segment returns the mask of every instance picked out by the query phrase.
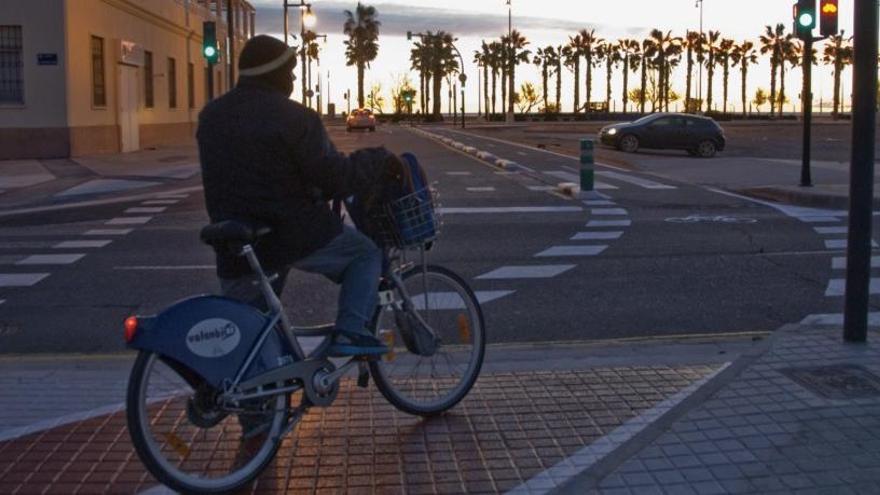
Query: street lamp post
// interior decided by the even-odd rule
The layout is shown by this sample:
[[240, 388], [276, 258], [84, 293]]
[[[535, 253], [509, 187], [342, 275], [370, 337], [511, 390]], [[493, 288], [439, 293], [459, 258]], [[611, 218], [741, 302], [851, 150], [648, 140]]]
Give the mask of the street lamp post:
[[[289, 27], [288, 8], [293, 7], [299, 8], [301, 13], [301, 24], [300, 39], [304, 41], [306, 28], [310, 28], [314, 26], [317, 20], [311, 9], [311, 4], [301, 0], [297, 3], [291, 3], [286, 0], [284, 0], [283, 6], [284, 38], [285, 44], [288, 44], [288, 33]], [[302, 66], [301, 70], [302, 78], [302, 103], [306, 105], [307, 91], [311, 91], [307, 82], [305, 45], [301, 50], [301, 56]]]
[[[510, 71], [512, 71], [514, 66], [515, 56], [513, 53], [512, 26], [512, 0], [505, 0], [509, 10], [508, 35], [508, 62], [508, 77], [511, 82], [512, 80], [512, 75]], [[508, 106], [508, 110], [506, 113], [506, 121], [509, 123], [514, 121], [513, 111], [514, 89], [512, 85], [508, 84], [509, 100], [504, 103]]]

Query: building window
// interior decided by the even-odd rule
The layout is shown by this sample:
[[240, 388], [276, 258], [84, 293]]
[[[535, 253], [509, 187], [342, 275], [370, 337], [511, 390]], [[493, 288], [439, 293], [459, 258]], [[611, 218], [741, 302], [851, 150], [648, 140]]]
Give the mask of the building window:
[[187, 83], [188, 105], [189, 109], [195, 108], [195, 93], [194, 70], [194, 64], [189, 62], [187, 73]]
[[21, 26], [0, 25], [0, 104], [24, 104], [23, 93], [22, 34]]
[[154, 108], [153, 65], [153, 54], [149, 51], [144, 51], [144, 80], [145, 102], [145, 108]]
[[168, 61], [167, 79], [168, 77], [169, 108], [177, 108], [177, 92], [176, 63], [175, 59], [169, 57], [167, 63]]
[[90, 45], [91, 49], [92, 87], [92, 105], [96, 107], [105, 107], [107, 99], [106, 94], [105, 66], [104, 61], [104, 39], [96, 36], [92, 36]]

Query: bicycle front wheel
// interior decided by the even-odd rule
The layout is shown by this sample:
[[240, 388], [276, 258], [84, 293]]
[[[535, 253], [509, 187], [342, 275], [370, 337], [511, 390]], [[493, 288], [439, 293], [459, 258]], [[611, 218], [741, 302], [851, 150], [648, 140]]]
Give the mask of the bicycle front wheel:
[[425, 267], [418, 266], [404, 273], [401, 278], [414, 306], [413, 310], [428, 326], [436, 337], [430, 344], [419, 346], [400, 324], [401, 316], [390, 306], [383, 307], [377, 314], [377, 334], [392, 350], [379, 360], [370, 363], [371, 373], [379, 390], [387, 400], [399, 409], [408, 413], [426, 416], [439, 414], [453, 407], [465, 397], [476, 381], [484, 358], [486, 334], [481, 308], [473, 292], [461, 278], [449, 270], [438, 266], [429, 265]]
[[238, 411], [228, 411], [216, 406], [217, 392], [181, 364], [168, 361], [154, 353], [141, 351], [135, 362], [130, 377], [127, 398], [127, 424], [134, 446], [145, 467], [163, 484], [185, 493], [223, 493], [239, 488], [254, 479], [273, 458], [281, 442], [280, 434], [284, 425], [287, 397], [283, 394], [242, 406]]

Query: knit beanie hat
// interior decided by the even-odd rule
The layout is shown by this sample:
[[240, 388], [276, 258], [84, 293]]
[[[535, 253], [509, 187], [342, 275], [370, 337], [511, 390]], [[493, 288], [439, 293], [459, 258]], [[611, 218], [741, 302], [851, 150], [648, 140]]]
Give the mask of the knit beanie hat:
[[296, 48], [287, 46], [284, 42], [268, 35], [258, 35], [248, 40], [242, 49], [238, 62], [239, 78], [257, 80], [283, 91], [288, 90], [290, 75], [297, 62], [296, 57]]

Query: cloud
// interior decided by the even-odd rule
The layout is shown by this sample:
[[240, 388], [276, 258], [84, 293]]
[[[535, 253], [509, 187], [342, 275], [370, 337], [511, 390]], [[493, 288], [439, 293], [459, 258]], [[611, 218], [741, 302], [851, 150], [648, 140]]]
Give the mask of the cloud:
[[[396, 3], [372, 2], [378, 11], [381, 24], [380, 31], [382, 35], [403, 36], [408, 30], [413, 32], [445, 30], [458, 37], [477, 37], [494, 38], [506, 33], [508, 28], [508, 17], [502, 13], [495, 15], [447, 9], [404, 5]], [[581, 29], [591, 29], [604, 30], [607, 26], [594, 23], [584, 23], [550, 18], [517, 16], [514, 27], [521, 31], [557, 31], [573, 33]], [[313, 4], [313, 10], [319, 19], [319, 31], [335, 34], [341, 33], [345, 18], [344, 10], [353, 10], [353, 2], [331, 0]], [[282, 33], [283, 22], [282, 9], [276, 6], [281, 2], [259, 0], [254, 2], [257, 12], [258, 31]], [[299, 31], [298, 9], [291, 9], [289, 16], [289, 30], [295, 33]], [[626, 28], [625, 32], [643, 32], [642, 28]]]

